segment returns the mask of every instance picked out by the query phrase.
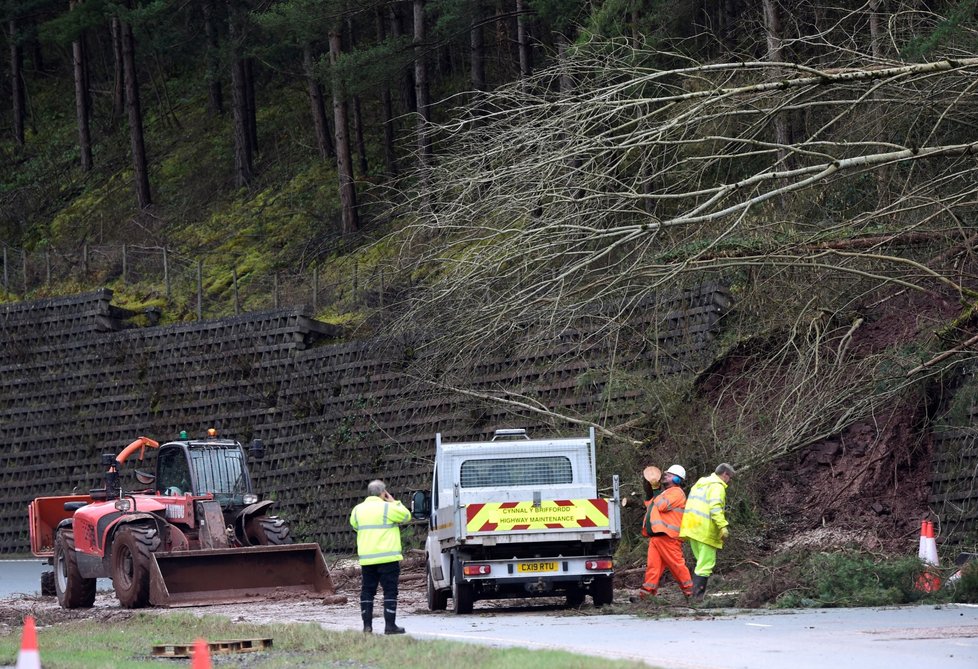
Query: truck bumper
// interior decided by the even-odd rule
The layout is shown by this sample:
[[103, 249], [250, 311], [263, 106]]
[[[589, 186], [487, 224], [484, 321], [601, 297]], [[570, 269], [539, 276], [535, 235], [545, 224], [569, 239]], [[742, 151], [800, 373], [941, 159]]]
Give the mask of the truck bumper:
[[613, 575], [613, 563], [611, 556], [594, 556], [576, 557], [496, 560], [471, 560], [461, 562], [464, 580], [473, 584], [492, 581], [499, 583], [523, 584], [545, 582], [579, 582], [598, 576]]

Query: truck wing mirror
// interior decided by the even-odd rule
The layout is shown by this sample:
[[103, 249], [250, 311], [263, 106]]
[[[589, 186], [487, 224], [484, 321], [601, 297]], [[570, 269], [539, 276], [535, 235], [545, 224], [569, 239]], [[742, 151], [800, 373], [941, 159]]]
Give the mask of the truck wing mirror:
[[426, 491], [415, 491], [412, 496], [412, 517], [417, 520], [426, 520], [430, 518], [431, 512], [430, 497]]
[[265, 450], [263, 443], [261, 439], [254, 439], [251, 443], [249, 450], [249, 455], [252, 459], [259, 460], [263, 458]]

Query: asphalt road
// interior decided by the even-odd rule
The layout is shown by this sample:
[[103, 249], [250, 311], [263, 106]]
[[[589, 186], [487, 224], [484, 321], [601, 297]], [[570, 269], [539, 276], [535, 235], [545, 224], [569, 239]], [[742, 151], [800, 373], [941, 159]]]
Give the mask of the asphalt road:
[[[756, 611], [708, 610], [695, 617], [650, 619], [629, 615], [576, 615], [555, 607], [512, 607], [490, 608], [479, 602], [473, 615], [457, 616], [447, 612], [430, 613], [420, 603], [420, 608], [403, 606], [398, 621], [412, 637], [539, 649], [555, 649], [606, 658], [631, 659], [670, 669], [890, 669], [898, 666], [925, 669], [978, 669], [978, 605], [915, 606], [874, 609], [824, 609], [760, 612]], [[360, 623], [355, 600], [345, 608], [326, 606], [315, 600], [249, 605], [249, 620], [256, 622], [312, 622], [332, 630], [359, 629]], [[15, 593], [36, 594], [41, 570], [48, 568], [38, 559], [0, 562], [0, 597], [9, 597]], [[229, 606], [226, 613], [222, 607], [198, 607], [192, 610], [198, 614], [240, 615], [240, 606]], [[95, 607], [119, 606], [112, 595], [101, 596]], [[111, 581], [100, 579], [99, 590], [110, 587]], [[374, 628], [383, 629], [380, 618]], [[53, 600], [43, 605], [58, 606]]]
[[940, 607], [907, 607], [876, 609], [831, 609], [745, 614], [726, 612], [708, 619], [647, 619], [624, 615], [568, 616], [529, 616], [515, 612], [462, 616], [411, 616], [400, 621], [413, 636], [505, 646], [557, 649], [612, 658], [633, 659], [672, 669], [890, 669], [897, 667], [917, 667], [923, 669], [978, 669], [978, 605], [952, 605]]
[[[0, 559], [0, 598], [7, 597], [17, 594], [36, 595], [40, 593], [40, 576], [42, 572], [52, 568], [42, 560], [37, 558], [12, 560]], [[98, 579], [97, 589], [104, 589], [111, 588], [111, 579]]]

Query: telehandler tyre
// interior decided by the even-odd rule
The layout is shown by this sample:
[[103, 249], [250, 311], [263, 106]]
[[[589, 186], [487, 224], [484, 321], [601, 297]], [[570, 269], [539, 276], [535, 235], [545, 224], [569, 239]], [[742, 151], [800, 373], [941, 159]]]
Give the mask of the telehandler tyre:
[[251, 545], [285, 545], [294, 543], [291, 535], [289, 526], [281, 519], [276, 516], [259, 515], [249, 518], [246, 523], [246, 533]]
[[75, 545], [73, 531], [69, 529], [61, 529], [57, 534], [54, 549], [54, 573], [55, 593], [61, 607], [66, 609], [89, 608], [94, 604], [96, 592], [96, 578], [83, 578], [78, 569], [75, 552]]
[[41, 574], [40, 582], [41, 586], [40, 591], [42, 596], [49, 597], [57, 596], [55, 581], [55, 576], [54, 571], [46, 571]]
[[150, 589], [149, 585], [150, 575], [151, 553], [157, 549], [160, 544], [159, 534], [155, 528], [133, 525], [126, 525], [117, 530], [112, 546], [112, 553], [111, 557], [113, 586], [120, 603], [124, 608], [142, 608], [149, 604]]

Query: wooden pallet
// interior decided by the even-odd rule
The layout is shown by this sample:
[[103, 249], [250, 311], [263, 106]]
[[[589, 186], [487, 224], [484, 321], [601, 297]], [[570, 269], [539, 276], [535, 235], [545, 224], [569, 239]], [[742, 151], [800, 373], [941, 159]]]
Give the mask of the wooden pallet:
[[[222, 654], [260, 652], [272, 648], [272, 638], [262, 638], [260, 639], [244, 639], [207, 642], [208, 647], [211, 654]], [[162, 644], [154, 645], [151, 653], [153, 657], [178, 658], [189, 658], [193, 656], [194, 648], [194, 642], [184, 644]]]

